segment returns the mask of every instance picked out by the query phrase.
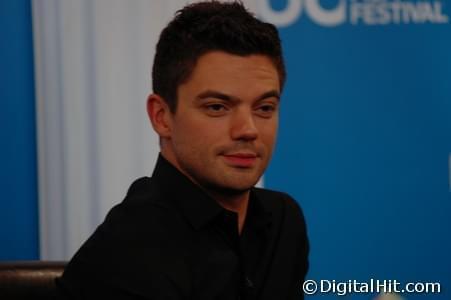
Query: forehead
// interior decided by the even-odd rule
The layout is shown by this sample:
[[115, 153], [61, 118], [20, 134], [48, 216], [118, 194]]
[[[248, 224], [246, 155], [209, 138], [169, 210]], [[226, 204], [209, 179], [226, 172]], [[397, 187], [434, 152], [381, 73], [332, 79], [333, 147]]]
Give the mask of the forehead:
[[257, 54], [244, 56], [236, 55], [220, 51], [213, 51], [200, 56], [188, 80], [180, 86], [183, 89], [190, 87], [197, 89], [218, 89], [225, 92], [230, 91], [246, 89], [251, 90], [263, 90], [267, 89], [280, 91], [279, 75], [275, 66], [271, 59], [267, 56]]

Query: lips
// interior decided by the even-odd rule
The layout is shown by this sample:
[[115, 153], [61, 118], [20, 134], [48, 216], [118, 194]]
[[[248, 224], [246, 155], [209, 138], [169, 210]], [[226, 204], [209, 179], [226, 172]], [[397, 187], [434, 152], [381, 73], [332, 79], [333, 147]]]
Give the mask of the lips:
[[255, 163], [257, 156], [255, 153], [227, 153], [229, 154], [224, 154], [223, 156], [228, 164], [235, 167], [247, 168], [252, 167]]

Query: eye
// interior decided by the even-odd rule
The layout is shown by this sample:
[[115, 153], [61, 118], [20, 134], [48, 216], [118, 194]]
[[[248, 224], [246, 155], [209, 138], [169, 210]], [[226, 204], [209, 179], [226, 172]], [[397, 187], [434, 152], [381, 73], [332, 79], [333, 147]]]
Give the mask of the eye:
[[223, 104], [215, 103], [216, 104], [211, 104], [207, 105], [207, 109], [211, 111], [218, 112], [226, 109], [226, 108]]
[[229, 108], [224, 104], [220, 103], [207, 103], [204, 107], [205, 110], [207, 114], [214, 117], [219, 116], [226, 114]]
[[272, 105], [263, 105], [259, 107], [260, 110], [264, 112], [271, 112], [275, 111], [275, 107]]
[[269, 118], [270, 117], [275, 113], [277, 109], [277, 105], [276, 104], [268, 103], [267, 103], [259, 105], [256, 109], [256, 113], [261, 116]]

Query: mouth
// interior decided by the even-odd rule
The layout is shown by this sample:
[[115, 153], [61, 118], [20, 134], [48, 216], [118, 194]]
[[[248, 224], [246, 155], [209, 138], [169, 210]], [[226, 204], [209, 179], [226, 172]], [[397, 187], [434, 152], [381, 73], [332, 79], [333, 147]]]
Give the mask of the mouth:
[[235, 153], [231, 153], [223, 154], [224, 160], [225, 158], [226, 163], [234, 167], [245, 168], [249, 168], [254, 166], [256, 161], [258, 157], [255, 153], [242, 152], [239, 152]]

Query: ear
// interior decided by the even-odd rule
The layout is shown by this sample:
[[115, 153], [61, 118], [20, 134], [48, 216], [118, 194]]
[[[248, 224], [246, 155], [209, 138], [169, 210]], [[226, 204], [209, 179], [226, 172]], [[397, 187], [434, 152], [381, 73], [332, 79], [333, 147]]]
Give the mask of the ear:
[[167, 138], [171, 136], [171, 112], [167, 104], [162, 97], [156, 94], [152, 94], [148, 96], [147, 103], [147, 112], [153, 128], [161, 138]]

